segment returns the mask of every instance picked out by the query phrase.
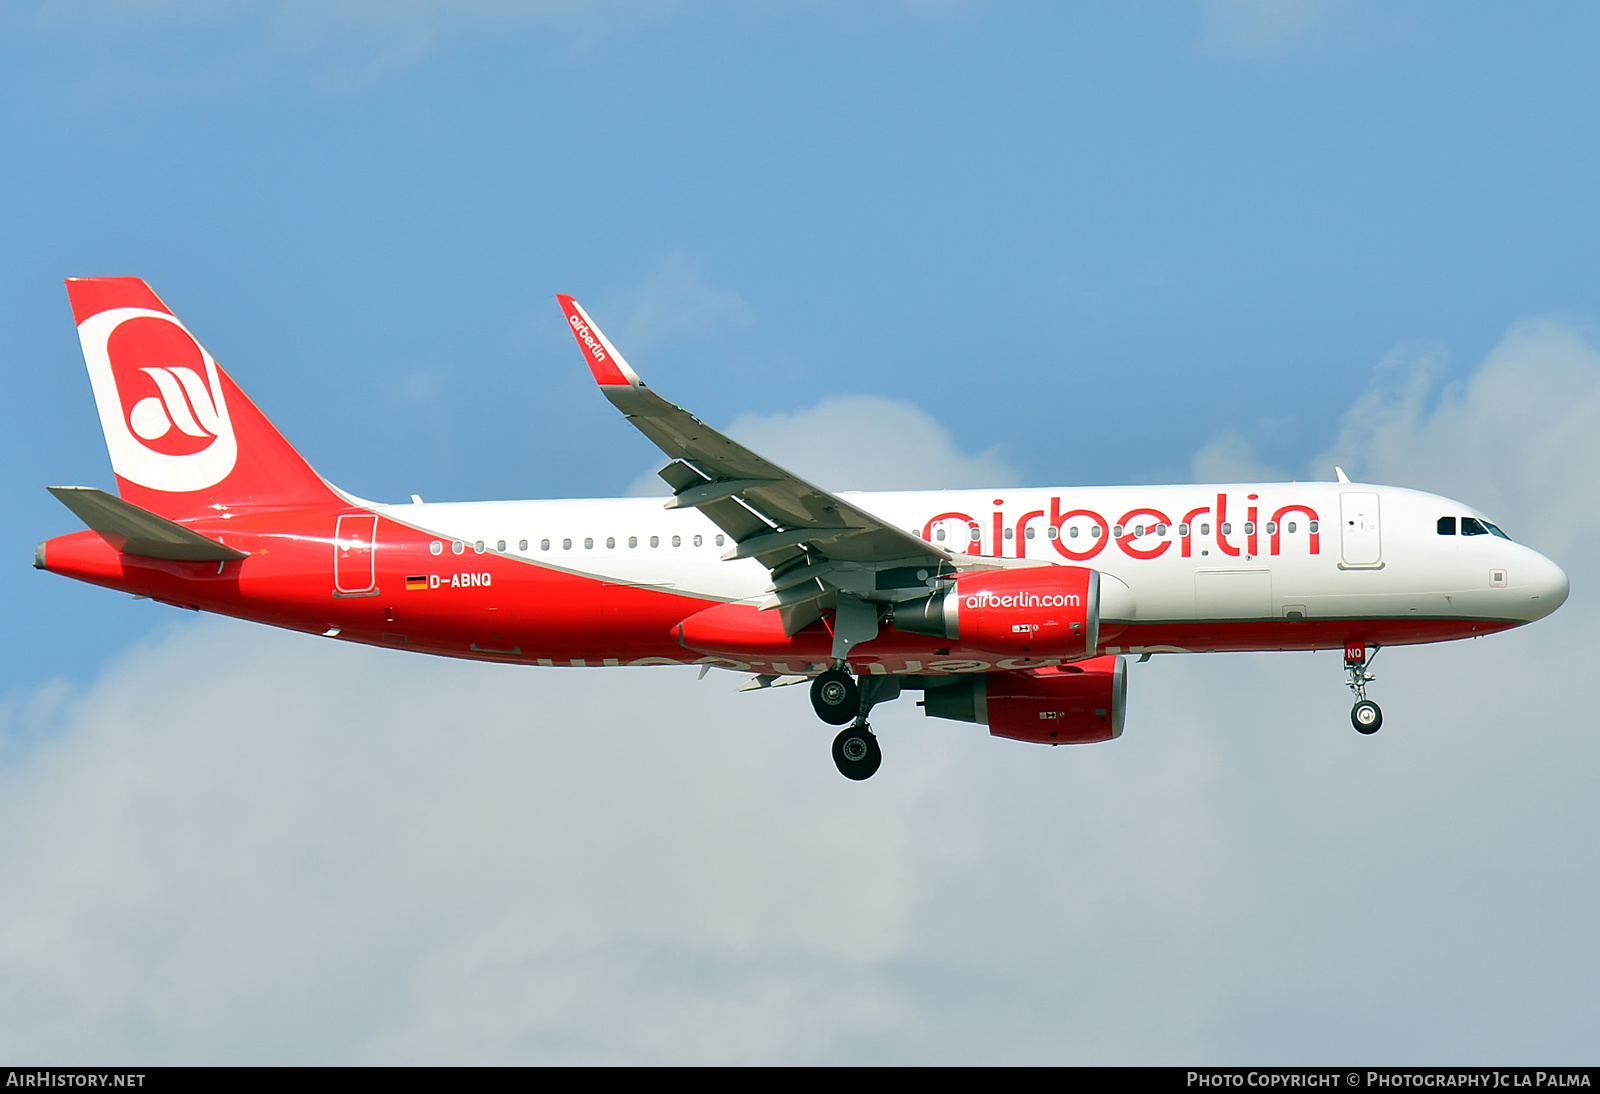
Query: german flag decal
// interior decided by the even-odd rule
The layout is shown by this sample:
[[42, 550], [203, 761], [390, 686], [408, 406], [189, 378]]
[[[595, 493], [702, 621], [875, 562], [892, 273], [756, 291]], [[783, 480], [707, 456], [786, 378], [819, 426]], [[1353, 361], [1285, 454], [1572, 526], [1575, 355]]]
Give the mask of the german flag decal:
[[426, 574], [406, 577], [406, 591], [428, 590], [429, 584]]

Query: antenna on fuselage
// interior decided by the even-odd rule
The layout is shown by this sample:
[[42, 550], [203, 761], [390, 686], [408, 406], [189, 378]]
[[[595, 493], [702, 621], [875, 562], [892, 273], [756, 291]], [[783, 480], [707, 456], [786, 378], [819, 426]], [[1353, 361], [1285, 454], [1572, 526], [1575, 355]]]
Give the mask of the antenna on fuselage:
[[1341, 467], [1336, 466], [1335, 470], [1337, 481], [1340, 483], [1347, 484], [1351, 481]]

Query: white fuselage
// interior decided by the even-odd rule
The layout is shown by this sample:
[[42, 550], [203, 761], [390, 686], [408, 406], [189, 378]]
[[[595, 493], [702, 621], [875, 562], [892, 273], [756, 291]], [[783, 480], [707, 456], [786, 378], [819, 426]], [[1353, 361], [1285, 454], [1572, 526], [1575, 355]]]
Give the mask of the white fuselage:
[[[1346, 619], [1474, 619], [1516, 624], [1537, 620], [1560, 606], [1567, 594], [1567, 579], [1558, 566], [1529, 548], [1491, 533], [1462, 535], [1463, 517], [1487, 524], [1484, 515], [1459, 502], [1409, 489], [1348, 483], [1267, 483], [1251, 484], [855, 493], [841, 495], [853, 504], [955, 553], [1089, 566], [1120, 581], [1132, 595], [1106, 602], [1124, 605], [1130, 623]], [[695, 509], [666, 510], [660, 497], [377, 506], [386, 516], [441, 537], [445, 551], [490, 552], [578, 574], [727, 601], [763, 599], [770, 575], [754, 560], [723, 561], [729, 547], [718, 528]], [[1439, 518], [1454, 518], [1455, 535], [1439, 534]]]

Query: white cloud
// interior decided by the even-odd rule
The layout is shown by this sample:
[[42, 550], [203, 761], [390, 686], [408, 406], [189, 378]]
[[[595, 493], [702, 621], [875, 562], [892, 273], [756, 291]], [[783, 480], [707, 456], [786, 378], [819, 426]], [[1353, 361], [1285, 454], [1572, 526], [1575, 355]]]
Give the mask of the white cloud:
[[145, 48], [126, 49], [125, 61], [142, 75], [143, 91], [190, 93], [214, 89], [219, 76], [227, 87], [287, 66], [311, 65], [324, 83], [335, 88], [365, 85], [421, 60], [451, 38], [529, 27], [553, 27], [567, 32], [581, 49], [619, 31], [646, 26], [683, 9], [678, 0], [159, 0], [133, 5], [107, 0], [43, 0], [29, 15], [29, 21], [40, 29], [125, 42], [137, 35], [194, 28], [247, 28], [248, 42], [203, 64], [205, 73], [170, 73], [150, 64]]
[[1579, 548], [1600, 431], [1587, 425], [1600, 374], [1594, 351], [1569, 330], [1546, 324], [1517, 329], [1464, 386], [1432, 407], [1406, 387], [1358, 404], [1341, 441], [1392, 482], [1459, 481], [1572, 549], [1573, 600], [1550, 621], [1478, 642], [1386, 651], [1378, 664], [1387, 727], [1370, 740], [1349, 729], [1336, 654], [1165, 658], [1132, 669], [1128, 731], [1116, 744], [1051, 750], [988, 739], [978, 727], [926, 720], [908, 700], [878, 710], [886, 766], [866, 785], [839, 779], [801, 688], [739, 696], [725, 675], [697, 683], [691, 670], [524, 670], [414, 658], [218, 621], [191, 622], [128, 656], [82, 695], [13, 705], [0, 754], [0, 1041], [14, 1057], [43, 1061], [817, 1061], [1298, 1062], [1329, 1058], [1466, 1063], [1581, 1058], [1600, 1019], [1592, 909], [1600, 893], [1593, 717], [1599, 637], [1585, 598], [1596, 567]]
[[1212, 47], [1226, 52], [1263, 55], [1279, 54], [1301, 44], [1326, 29], [1337, 15], [1342, 5], [1336, 0], [1204, 0], [1202, 7], [1204, 40]]
[[1600, 355], [1581, 330], [1555, 320], [1537, 320], [1514, 326], [1465, 383], [1437, 389], [1444, 368], [1437, 351], [1398, 351], [1386, 360], [1377, 386], [1346, 413], [1339, 438], [1320, 464], [1341, 463], [1350, 474], [1432, 490], [1479, 507], [1513, 533], [1549, 553], [1567, 556], [1592, 541], [1600, 514]]
[[1014, 485], [1018, 476], [993, 449], [972, 455], [960, 450], [947, 428], [913, 404], [874, 396], [847, 395], [825, 397], [816, 407], [792, 413], [747, 414], [732, 422], [727, 432], [793, 472], [834, 490], [972, 488]]
[[[815, 407], [790, 413], [746, 414], [735, 420], [724, 432], [780, 466], [827, 490], [957, 489], [1015, 485], [1019, 476], [994, 449], [974, 455], [961, 451], [947, 428], [913, 404], [876, 396], [844, 395], [826, 397]], [[653, 471], [641, 474], [628, 489], [631, 496], [650, 496], [670, 492]]]
[[1252, 444], [1238, 432], [1226, 432], [1199, 449], [1190, 460], [1192, 480], [1196, 482], [1222, 483], [1275, 481], [1285, 477], [1261, 461]]
[[660, 269], [635, 288], [623, 294], [607, 314], [620, 313], [623, 319], [613, 334], [610, 324], [594, 316], [626, 356], [681, 338], [703, 336], [722, 329], [749, 327], [755, 322], [754, 313], [747, 303], [734, 293], [713, 287], [705, 281], [698, 266], [679, 255], [664, 262]]

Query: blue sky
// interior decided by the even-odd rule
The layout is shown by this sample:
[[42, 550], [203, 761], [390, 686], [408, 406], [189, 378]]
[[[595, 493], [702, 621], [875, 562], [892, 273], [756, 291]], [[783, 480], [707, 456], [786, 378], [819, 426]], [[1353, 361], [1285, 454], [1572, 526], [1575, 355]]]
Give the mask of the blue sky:
[[[911, 400], [944, 423], [968, 450], [998, 449], [1028, 483], [1186, 480], [1191, 452], [1221, 434], [1245, 436], [1282, 473], [1303, 473], [1386, 351], [1420, 341], [1474, 362], [1517, 320], [1536, 314], [1592, 318], [1597, 282], [1594, 32], [1600, 16], [1584, 4], [1459, 11], [1448, 5], [1292, 4], [1282, 18], [1269, 5], [731, 4], [456, 5], [104, 4], [87, 1], [12, 5], [0, 16], [0, 134], [5, 150], [0, 314], [15, 396], [4, 403], [10, 555], [72, 524], [40, 486], [109, 481], [59, 279], [67, 275], [136, 273], [153, 283], [327, 477], [369, 498], [484, 498], [619, 493], [654, 456], [586, 387], [551, 296], [575, 292], [654, 382], [713, 422], [814, 405], [829, 393]], [[5, 578], [7, 598], [62, 629], [29, 649], [88, 643], [91, 664], [142, 627], [118, 609], [19, 572]], [[27, 656], [9, 662], [12, 683], [32, 678], [55, 662]]]
[[[61, 279], [73, 275], [139, 274], [158, 291], [323, 474], [354, 493], [386, 501], [622, 494], [657, 457], [594, 391], [552, 298], [572, 291], [655, 387], [717, 424], [771, 439], [772, 455], [837, 486], [931, 485], [904, 452], [957, 478], [993, 473], [1015, 483], [1183, 482], [1209, 469], [1331, 476], [1330, 460], [1363, 461], [1373, 478], [1446, 488], [1549, 551], [1574, 575], [1576, 617], [1591, 525], [1550, 516], [1594, 486], [1579, 467], [1591, 423], [1600, 252], [1600, 9], [1586, 5], [1213, 1], [1199, 3], [14, 3], [0, 11], [0, 349], [10, 398], [0, 401], [1, 578], [12, 624], [0, 677], [13, 788], [72, 794], [42, 758], [53, 747], [94, 769], [117, 736], [91, 717], [136, 667], [234, 642], [280, 665], [280, 650], [241, 624], [212, 624], [31, 571], [34, 543], [76, 526], [42, 487], [112, 484]], [[1318, 1042], [1315, 1016], [1362, 1009], [1358, 991], [1305, 981], [1305, 1018], [1276, 1043], [1269, 994], [1242, 988], [1224, 1033], [1179, 1016], [1151, 1030], [1191, 1058], [1242, 1046], [1299, 1045], [1305, 1057], [1406, 1044], [1357, 1020], [1331, 1022], [1349, 1039]], [[919, 776], [998, 827], [1004, 796], [1027, 757], [923, 768]], [[1522, 680], [1549, 680], [1549, 715], [1585, 719], [1585, 690], [1544, 661], [1536, 636], [1506, 638]], [[1414, 719], [1426, 719], [1430, 686], [1497, 671], [1497, 656], [1431, 651], [1417, 660]], [[799, 1047], [754, 1033], [749, 1059], [862, 1059], [848, 1034], [821, 1032]], [[190, 1059], [217, 1031], [100, 1040], [127, 1053]], [[1171, 941], [1222, 915], [1248, 951], [1250, 930], [1208, 905], [1194, 919], [1159, 897], [1144, 908]], [[1434, 791], [1467, 814], [1472, 784], [1504, 762], [1492, 743]], [[393, 1059], [398, 1042], [368, 1032], [287, 1056]], [[1224, 659], [1245, 694], [1279, 694], [1277, 661]], [[458, 667], [370, 669], [400, 687], [409, 670], [438, 688], [474, 687]], [[1502, 407], [1483, 377], [1527, 384], [1541, 408], [1518, 418]], [[1315, 682], [1337, 725], [1343, 702], [1332, 665], [1281, 671]], [[11, 1028], [18, 1041], [81, 1059], [86, 1043]], [[536, 681], [554, 710], [594, 685]], [[1592, 852], [1565, 861], [1584, 893], [1600, 878]], [[1491, 1010], [1425, 1041], [1450, 1052]], [[1554, 996], [1583, 1016], [1596, 1001], [1574, 980]], [[1586, 628], [1553, 620], [1545, 632], [1586, 650]], [[718, 1058], [716, 1050], [652, 1055], [651, 1037], [627, 1059]], [[473, 1057], [445, 1028], [430, 1059]], [[833, 798], [786, 801], [796, 826]], [[1204, 669], [1171, 671], [1174, 686], [1206, 691]], [[1539, 1038], [1499, 1043], [1508, 1052], [1581, 1043]], [[268, 850], [299, 847], [300, 829], [268, 832]], [[1470, 938], [1493, 949], [1515, 913]], [[663, 717], [696, 726], [693, 693]], [[1195, 715], [1226, 738], [1225, 708]], [[653, 704], [650, 684], [628, 683], [633, 702]], [[1244, 964], [1264, 970], [1272, 959], [1252, 950]]]

